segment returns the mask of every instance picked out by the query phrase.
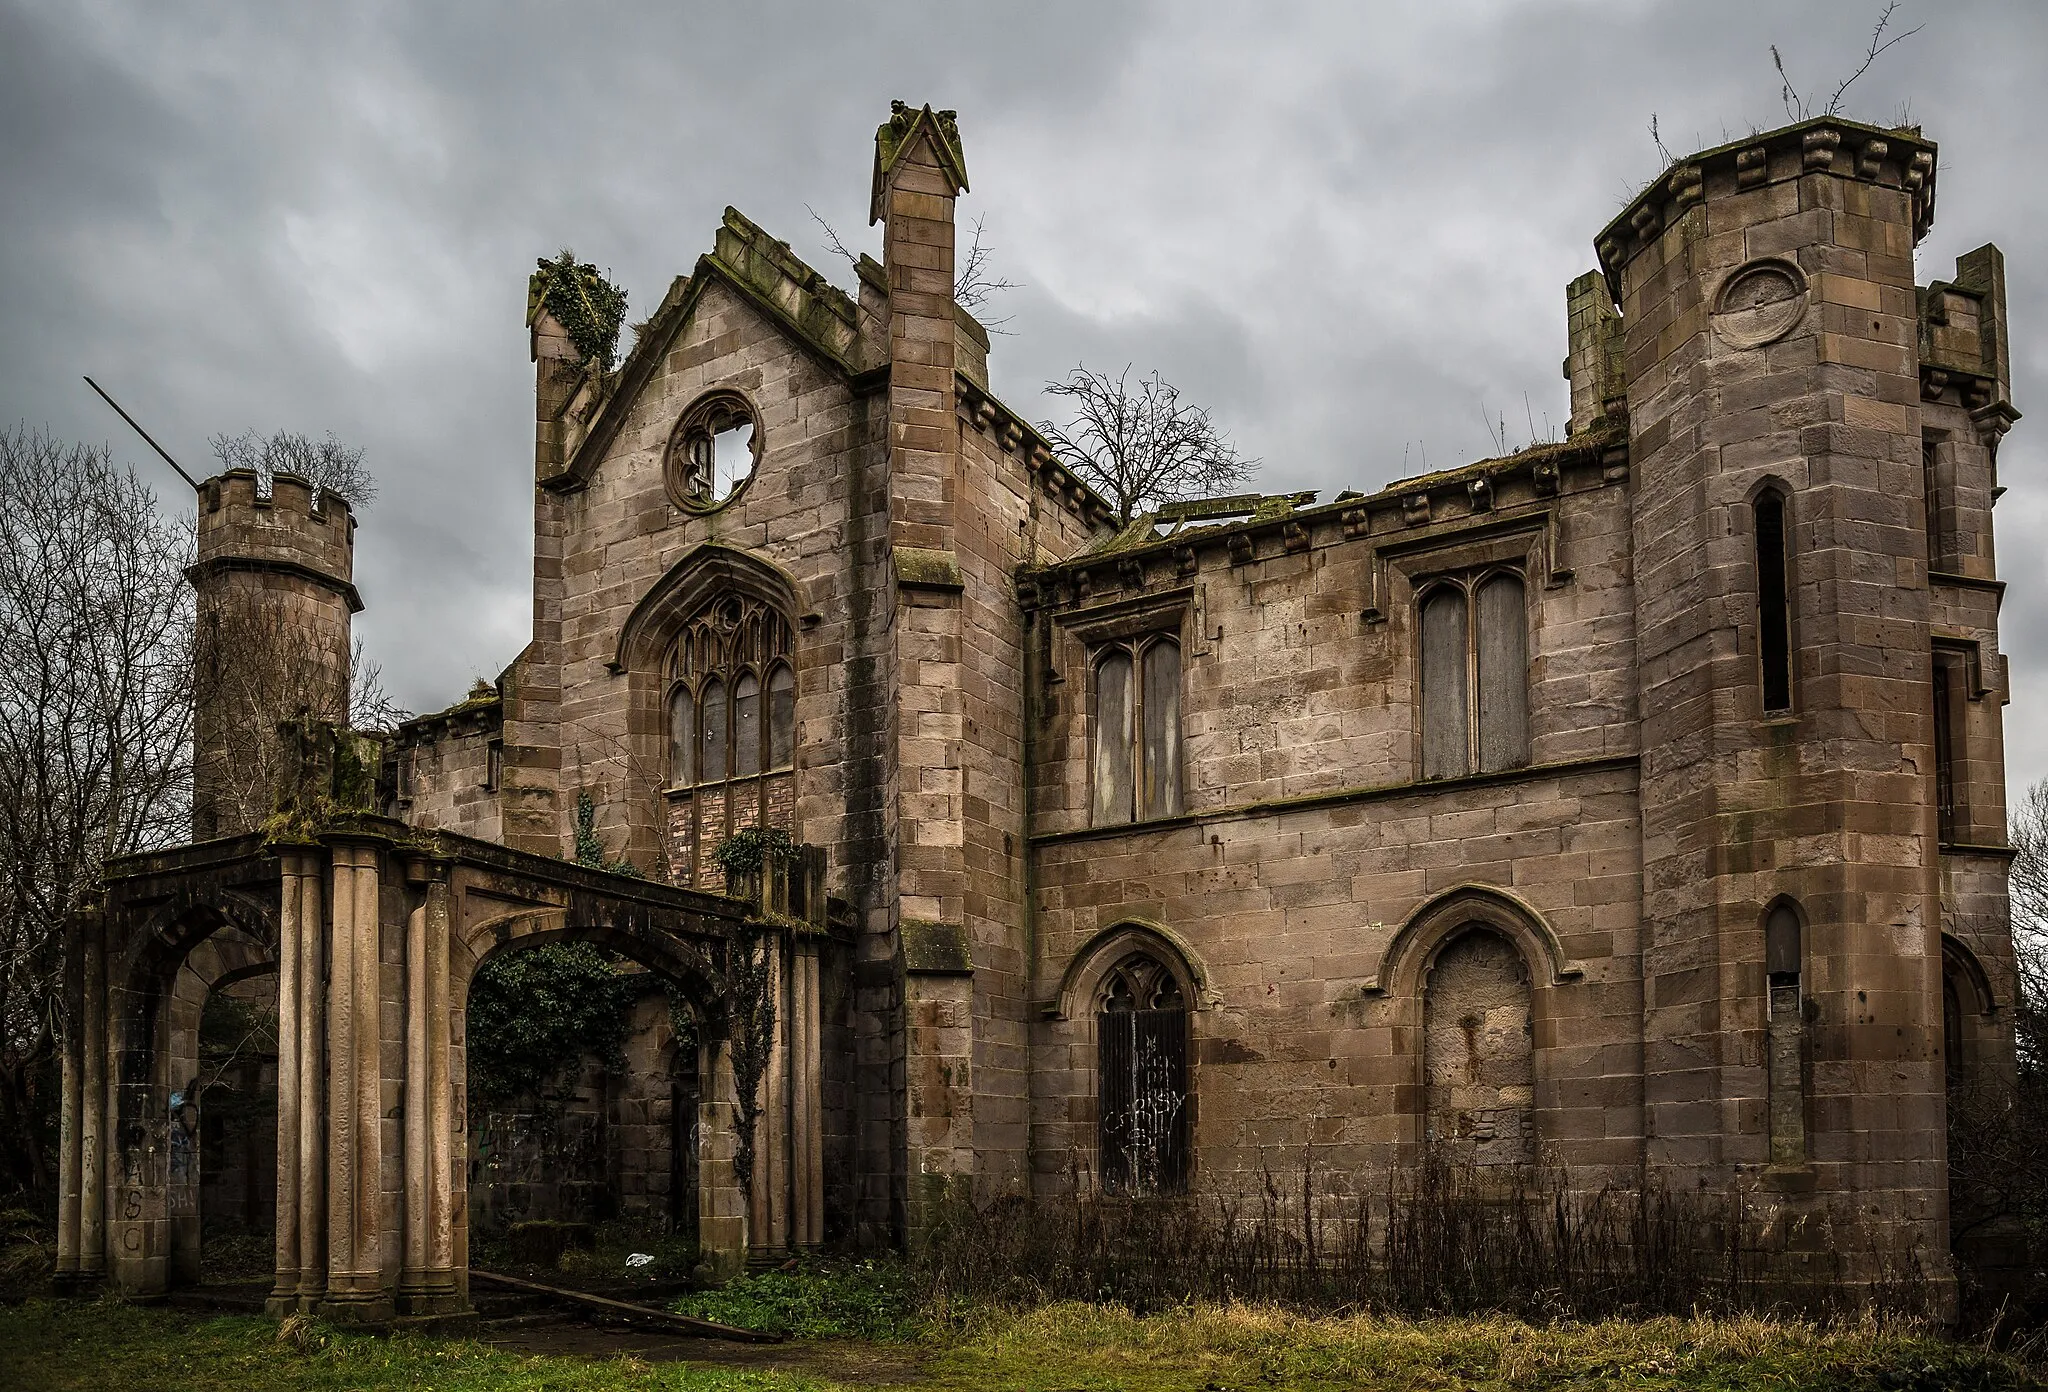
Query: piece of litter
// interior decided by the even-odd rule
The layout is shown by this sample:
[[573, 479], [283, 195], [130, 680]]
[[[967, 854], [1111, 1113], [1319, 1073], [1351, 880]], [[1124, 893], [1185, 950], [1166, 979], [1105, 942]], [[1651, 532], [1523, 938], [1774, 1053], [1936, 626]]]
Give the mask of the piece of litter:
[[642, 1253], [633, 1253], [628, 1255], [625, 1263], [628, 1268], [635, 1268], [651, 1264], [655, 1259], [652, 1254]]

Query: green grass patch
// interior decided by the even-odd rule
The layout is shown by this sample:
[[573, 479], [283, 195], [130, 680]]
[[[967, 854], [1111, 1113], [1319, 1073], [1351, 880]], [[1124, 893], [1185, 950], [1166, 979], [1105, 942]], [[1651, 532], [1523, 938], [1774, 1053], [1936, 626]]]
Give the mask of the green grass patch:
[[407, 1334], [386, 1337], [341, 1331], [315, 1322], [278, 1323], [252, 1316], [199, 1319], [178, 1312], [105, 1302], [36, 1302], [0, 1311], [0, 1388], [58, 1392], [260, 1392], [289, 1389], [329, 1392], [619, 1392], [661, 1389], [677, 1392], [814, 1392], [822, 1384], [798, 1374], [649, 1363], [633, 1358], [589, 1359], [517, 1356], [473, 1342]]
[[[657, 1363], [634, 1359], [516, 1355], [462, 1340], [350, 1333], [311, 1321], [211, 1318], [117, 1304], [36, 1302], [0, 1311], [0, 1387], [55, 1392], [253, 1392], [272, 1389], [435, 1389], [456, 1392], [616, 1392], [627, 1388], [714, 1392], [832, 1392], [849, 1386], [1035, 1392], [1260, 1392], [1266, 1389], [1539, 1392], [1600, 1388], [1644, 1392], [2018, 1392], [2044, 1386], [2032, 1370], [2013, 1359], [1878, 1321], [1831, 1326], [1751, 1317], [1532, 1324], [1508, 1317], [1420, 1320], [1366, 1316], [1310, 1318], [1267, 1307], [1188, 1306], [1141, 1317], [1116, 1309], [1067, 1302], [1020, 1311], [976, 1311], [949, 1324], [911, 1314], [890, 1266], [769, 1272], [742, 1283], [725, 1305], [692, 1311], [763, 1326], [773, 1319], [805, 1339], [829, 1330], [869, 1329], [868, 1340], [911, 1339], [890, 1345], [841, 1339], [749, 1350], [746, 1368]], [[706, 1358], [730, 1357], [735, 1346], [705, 1345]]]
[[742, 1277], [721, 1288], [680, 1297], [671, 1307], [679, 1313], [743, 1328], [803, 1339], [856, 1339], [874, 1341], [903, 1341], [927, 1335], [929, 1322], [920, 1311], [921, 1283], [900, 1261], [839, 1262], [823, 1260], [801, 1264], [792, 1270], [777, 1270]]

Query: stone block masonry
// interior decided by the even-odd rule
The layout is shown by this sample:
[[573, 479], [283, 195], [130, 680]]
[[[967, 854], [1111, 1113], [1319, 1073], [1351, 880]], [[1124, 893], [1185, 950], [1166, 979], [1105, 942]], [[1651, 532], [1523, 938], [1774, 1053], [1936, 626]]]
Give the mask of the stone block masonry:
[[[899, 102], [876, 133], [870, 205], [883, 245], [843, 291], [734, 209], [614, 365], [587, 359], [543, 303], [527, 324], [536, 367], [534, 635], [496, 681], [390, 738], [377, 799], [315, 826], [269, 819], [252, 772], [202, 779], [203, 835], [249, 832], [122, 868], [108, 918], [77, 938], [70, 985], [85, 1032], [67, 1044], [63, 1279], [153, 1292], [189, 1268], [188, 1218], [150, 1151], [172, 1063], [143, 1036], [158, 992], [182, 1021], [229, 968], [191, 954], [208, 933], [237, 931], [279, 971], [278, 1272], [272, 1305], [367, 1317], [467, 1303], [463, 992], [484, 956], [563, 938], [601, 943], [690, 994], [705, 1029], [693, 1071], [645, 1048], [602, 1112], [619, 1211], [687, 1210], [718, 1263], [832, 1243], [916, 1244], [956, 1198], [1068, 1192], [1247, 1194], [1307, 1157], [1363, 1194], [1438, 1151], [1498, 1176], [1533, 1162], [1579, 1186], [1649, 1182], [1739, 1196], [1779, 1248], [1850, 1285], [1881, 1282], [1907, 1252], [1941, 1289], [1948, 1275], [1948, 1100], [2011, 1077], [2014, 971], [2007, 889], [1995, 508], [1998, 444], [2013, 424], [2003, 257], [1989, 244], [1917, 287], [1911, 257], [1933, 216], [1937, 148], [1918, 132], [1811, 120], [1678, 161], [1597, 236], [1598, 267], [1566, 287], [1567, 439], [1362, 492], [1199, 500], [1113, 526], [1109, 508], [989, 386], [987, 333], [952, 298], [965, 151], [955, 114]], [[200, 612], [280, 614], [319, 692], [346, 694], [352, 519], [284, 479], [269, 500], [232, 474], [208, 484], [201, 517]], [[262, 743], [255, 679], [201, 709], [201, 753]], [[798, 857], [726, 870], [729, 835], [787, 830]], [[568, 864], [585, 798], [604, 852], [655, 883]], [[695, 1079], [695, 1159], [679, 1164], [677, 1095], [657, 1070]], [[764, 1083], [743, 1100], [734, 1064], [770, 1017]], [[739, 1182], [742, 1117], [757, 1113], [752, 1181]]]

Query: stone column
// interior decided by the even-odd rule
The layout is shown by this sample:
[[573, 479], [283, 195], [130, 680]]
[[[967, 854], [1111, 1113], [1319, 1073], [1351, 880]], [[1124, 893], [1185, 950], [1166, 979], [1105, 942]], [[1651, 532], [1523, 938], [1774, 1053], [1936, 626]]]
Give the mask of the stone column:
[[374, 845], [342, 843], [333, 847], [332, 969], [329, 981], [329, 1111], [328, 1287], [320, 1311], [332, 1318], [361, 1322], [387, 1321], [395, 1311], [381, 1269], [380, 1207], [382, 1171], [380, 1096], [379, 885], [378, 854]]
[[[301, 856], [296, 881], [298, 934], [296, 943], [297, 1045], [293, 1062], [297, 1081], [296, 1138], [292, 1148], [297, 1160], [296, 1189], [288, 1198], [280, 1192], [280, 1225], [287, 1202], [295, 1208], [297, 1308], [311, 1312], [325, 1293], [326, 1143], [324, 1074], [327, 1013], [325, 896], [319, 855], [309, 852]], [[283, 1084], [283, 1063], [280, 1059], [280, 1088]], [[284, 1134], [280, 1129], [280, 1156]]]
[[428, 1199], [432, 1216], [428, 1236], [428, 1280], [425, 1287], [440, 1309], [467, 1309], [466, 1261], [458, 1255], [455, 1232], [455, 1167], [462, 1162], [456, 1152], [457, 1127], [466, 1127], [466, 1117], [455, 1105], [452, 1071], [452, 1010], [450, 954], [453, 925], [450, 888], [445, 867], [438, 867], [428, 885], [426, 910], [428, 1162]]
[[79, 1126], [79, 1243], [75, 1280], [82, 1286], [99, 1281], [106, 1272], [106, 1171], [104, 1163], [109, 1090], [108, 1054], [110, 1045], [105, 1008], [106, 990], [102, 925], [95, 922], [88, 930], [82, 953], [81, 1005], [78, 1018], [83, 1047]]
[[[422, 1292], [430, 1229], [427, 1055], [426, 910], [423, 899], [408, 912], [405, 949], [405, 1065], [403, 1181], [404, 1252], [398, 1299], [409, 1313]], [[408, 866], [408, 879], [416, 883], [425, 871], [418, 863]]]
[[407, 877], [424, 888], [421, 903], [409, 914], [406, 949], [405, 1252], [399, 1294], [406, 1313], [452, 1313], [467, 1304], [457, 1291], [452, 1218], [452, 1099], [449, 1086], [450, 1001], [448, 980], [449, 888], [445, 865], [416, 861]]
[[794, 956], [791, 1020], [792, 1054], [792, 1111], [793, 1196], [792, 1245], [812, 1248], [823, 1242], [821, 1023], [819, 1016], [819, 959], [815, 939], [799, 939]]
[[84, 1168], [85, 1058], [90, 1047], [84, 1025], [84, 943], [96, 926], [81, 921], [66, 942], [64, 988], [69, 1026], [63, 1037], [60, 1113], [58, 1252], [55, 1280], [59, 1290], [69, 1292], [78, 1288], [81, 1253]]
[[747, 1205], [742, 1202], [733, 1164], [737, 1138], [737, 1096], [728, 1044], [708, 1040], [701, 1046], [699, 1122], [699, 1245], [703, 1263], [717, 1279], [727, 1279], [743, 1271], [749, 1244]]
[[281, 855], [277, 1009], [277, 1139], [275, 1173], [276, 1209], [274, 1228], [274, 1285], [265, 1308], [275, 1317], [296, 1311], [301, 1277], [298, 1199], [300, 1187], [299, 1110], [301, 1031], [301, 937], [308, 930], [301, 920], [302, 901], [301, 880], [313, 860], [300, 852], [286, 851]]

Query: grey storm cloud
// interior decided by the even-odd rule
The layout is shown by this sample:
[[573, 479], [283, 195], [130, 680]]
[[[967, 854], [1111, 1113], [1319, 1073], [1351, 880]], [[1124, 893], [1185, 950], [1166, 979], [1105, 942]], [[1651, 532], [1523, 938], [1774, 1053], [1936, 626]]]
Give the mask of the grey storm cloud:
[[[983, 219], [999, 272], [1019, 285], [996, 302], [995, 387], [1029, 415], [1046, 414], [1039, 388], [1074, 365], [1159, 371], [1215, 412], [1273, 489], [1366, 487], [1493, 453], [1489, 419], [1515, 444], [1563, 429], [1564, 284], [1591, 266], [1594, 234], [1663, 164], [1648, 127], [1678, 156], [1785, 120], [1770, 44], [1807, 95], [1824, 97], [1857, 63], [1879, 5], [1849, 3], [1293, 5], [699, 5], [369, 4], [314, 7], [0, 0], [0, 418], [113, 445], [180, 507], [179, 486], [81, 384], [85, 372], [105, 383], [189, 468], [208, 465], [210, 435], [287, 427], [363, 445], [381, 488], [359, 532], [360, 629], [401, 703], [436, 709], [509, 662], [529, 636], [532, 381], [521, 317], [532, 260], [570, 245], [626, 286], [636, 318], [708, 247], [725, 204], [735, 205], [844, 285], [852, 280], [806, 209], [815, 209], [855, 250], [880, 248], [866, 217], [872, 132], [896, 97], [958, 109], [973, 185], [962, 214]], [[1987, 239], [2007, 249], [2016, 405], [2048, 419], [2048, 262], [2033, 231], [2048, 222], [2039, 134], [2047, 125], [2048, 5], [1913, 2], [1893, 22], [1924, 27], [1854, 84], [1846, 110], [1864, 120], [1916, 120], [1943, 146], [1936, 227], [1918, 254], [1923, 283]], [[2005, 443], [1998, 525], [2015, 700], [2007, 751], [2015, 784], [2048, 775], [2048, 722], [2025, 717], [2048, 692], [2048, 427], [2025, 420]]]

